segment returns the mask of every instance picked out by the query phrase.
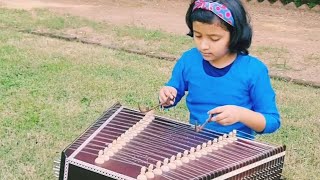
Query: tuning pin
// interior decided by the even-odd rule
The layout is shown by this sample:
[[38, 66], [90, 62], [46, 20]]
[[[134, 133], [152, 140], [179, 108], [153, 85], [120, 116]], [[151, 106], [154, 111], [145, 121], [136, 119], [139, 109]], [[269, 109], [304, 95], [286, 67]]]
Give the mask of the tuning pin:
[[176, 169], [175, 158], [174, 154], [170, 159], [170, 163], [168, 165], [170, 169]]
[[195, 152], [195, 148], [193, 147], [191, 147], [190, 152], [188, 156], [190, 160], [195, 160], [196, 159]]
[[181, 159], [183, 163], [189, 163], [190, 159], [189, 161], [188, 152], [188, 150], [185, 150], [183, 154], [183, 157]]
[[103, 154], [103, 150], [101, 150], [98, 152], [98, 156], [95, 160], [95, 163], [98, 164], [103, 164], [104, 162]]
[[146, 173], [147, 178], [150, 179], [154, 178], [153, 168], [153, 164], [150, 164], [148, 168], [148, 171]]
[[176, 164], [177, 166], [181, 166], [182, 165], [182, 161], [181, 160], [182, 154], [180, 153], [178, 153], [176, 159]]
[[141, 169], [140, 175], [138, 175], [137, 180], [147, 180], [146, 172], [146, 168], [144, 165]]
[[161, 161], [159, 161], [156, 163], [156, 167], [153, 171], [155, 175], [161, 175], [162, 174], [161, 165]]
[[168, 158], [165, 158], [162, 166], [161, 165], [161, 170], [164, 172], [168, 172], [169, 171], [168, 162], [169, 161]]
[[201, 147], [199, 144], [196, 149], [196, 152], [194, 153], [197, 158], [200, 158], [202, 155], [201, 151]]
[[202, 146], [202, 147], [201, 151], [202, 155], [207, 155], [207, 149], [206, 151], [207, 143], [203, 143]]

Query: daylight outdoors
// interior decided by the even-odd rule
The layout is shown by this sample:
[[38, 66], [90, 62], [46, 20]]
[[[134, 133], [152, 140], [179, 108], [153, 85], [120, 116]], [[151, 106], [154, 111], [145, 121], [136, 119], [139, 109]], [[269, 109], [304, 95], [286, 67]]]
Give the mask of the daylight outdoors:
[[[168, 79], [176, 61], [183, 52], [195, 46], [191, 37], [187, 36], [188, 29], [185, 23], [185, 14], [191, 0], [0, 0], [0, 180], [26, 179], [31, 180], [50, 180], [57, 179], [53, 172], [54, 160], [59, 159], [62, 150], [83, 132], [107, 109], [118, 102], [129, 108], [138, 109], [138, 104], [152, 107], [157, 104], [159, 90]], [[281, 128], [275, 133], [268, 135], [257, 135], [257, 141], [273, 144], [286, 145], [286, 155], [282, 179], [292, 180], [320, 179], [320, 23], [319, 1], [294, 1], [296, 5], [287, 1], [275, 2], [251, 0], [243, 2], [250, 16], [253, 29], [253, 39], [250, 54], [260, 58], [268, 67], [282, 120]], [[181, 121], [188, 122], [189, 115], [184, 98], [179, 105], [169, 111], [156, 110], [156, 114]]]

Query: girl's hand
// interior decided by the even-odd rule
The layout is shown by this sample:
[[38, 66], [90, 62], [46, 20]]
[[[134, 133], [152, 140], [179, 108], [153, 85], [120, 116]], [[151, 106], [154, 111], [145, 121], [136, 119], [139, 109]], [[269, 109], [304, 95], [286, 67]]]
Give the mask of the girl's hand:
[[162, 106], [169, 106], [174, 104], [174, 100], [177, 95], [177, 90], [174, 88], [170, 86], [165, 86], [161, 88], [159, 94], [159, 100], [161, 105], [162, 103]]
[[241, 114], [243, 110], [243, 108], [238, 106], [232, 105], [227, 105], [223, 106], [217, 107], [207, 112], [213, 116], [211, 119], [211, 121], [213, 121], [225, 126], [230, 125], [231, 125], [240, 121]]

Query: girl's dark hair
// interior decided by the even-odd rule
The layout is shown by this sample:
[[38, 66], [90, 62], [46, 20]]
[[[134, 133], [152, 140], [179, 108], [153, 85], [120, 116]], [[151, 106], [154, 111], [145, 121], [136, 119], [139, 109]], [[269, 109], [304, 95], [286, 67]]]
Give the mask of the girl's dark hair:
[[[235, 26], [233, 27], [224, 21], [220, 20], [221, 24], [226, 27], [226, 28], [230, 33], [230, 37], [229, 52], [235, 53], [248, 54], [248, 48], [250, 47], [252, 38], [252, 30], [251, 26], [249, 22], [249, 18], [240, 0], [208, 0], [211, 2], [217, 2], [226, 6], [232, 13], [234, 20]], [[212, 12], [207, 10], [199, 9], [192, 11], [196, 0], [192, 0], [189, 8], [186, 14], [186, 22], [188, 26], [190, 31], [187, 35], [193, 37], [193, 30], [192, 23], [195, 21], [211, 24], [216, 20], [220, 18]]]

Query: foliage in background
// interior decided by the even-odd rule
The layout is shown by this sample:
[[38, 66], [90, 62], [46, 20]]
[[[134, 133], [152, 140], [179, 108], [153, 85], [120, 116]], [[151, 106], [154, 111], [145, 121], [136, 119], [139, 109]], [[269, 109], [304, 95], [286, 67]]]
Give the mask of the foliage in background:
[[[320, 0], [279, 0], [285, 5], [289, 3], [294, 2], [297, 7], [302, 6], [300, 5], [306, 4], [311, 8], [317, 5], [320, 5]], [[273, 3], [277, 1], [278, 0], [267, 0], [272, 3]], [[260, 2], [265, 1], [263, 0], [257, 0]]]
[[296, 5], [298, 7], [304, 4], [306, 4], [311, 8], [318, 4], [320, 4], [320, 0], [283, 0], [281, 1], [285, 4], [291, 3], [289, 2], [294, 2]]

